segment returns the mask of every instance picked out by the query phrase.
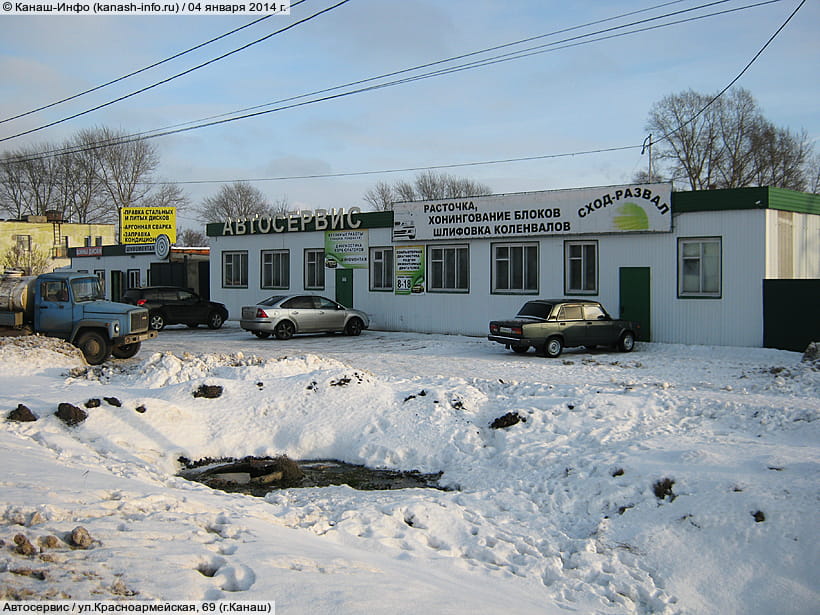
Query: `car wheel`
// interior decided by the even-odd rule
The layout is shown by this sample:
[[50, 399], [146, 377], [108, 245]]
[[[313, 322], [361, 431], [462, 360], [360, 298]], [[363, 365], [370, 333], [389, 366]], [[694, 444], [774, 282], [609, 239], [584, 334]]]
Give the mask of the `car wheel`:
[[635, 344], [635, 340], [633, 332], [625, 332], [622, 336], [620, 340], [618, 345], [619, 349], [623, 352], [629, 352], [633, 350]]
[[212, 329], [219, 329], [222, 325], [224, 323], [224, 319], [221, 313], [215, 311], [209, 314], [207, 323], [208, 327]]
[[76, 345], [82, 352], [87, 362], [91, 365], [98, 365], [104, 362], [111, 354], [111, 346], [107, 338], [97, 331], [86, 331], [79, 336], [77, 340]]
[[293, 323], [289, 321], [285, 320], [281, 321], [275, 326], [274, 333], [277, 339], [282, 340], [286, 340], [291, 338], [295, 333], [295, 327]]
[[266, 331], [252, 331], [253, 335], [260, 339], [266, 339], [270, 336], [270, 332]]
[[161, 312], [154, 312], [149, 315], [149, 324], [150, 328], [159, 331], [164, 329], [166, 325], [166, 320], [164, 316]]
[[563, 349], [563, 343], [561, 339], [557, 337], [550, 337], [546, 342], [544, 348], [544, 352], [546, 356], [550, 358], [554, 358], [559, 357]]
[[347, 324], [345, 328], [345, 334], [349, 336], [356, 336], [360, 335], [363, 329], [363, 322], [358, 318], [352, 318]]
[[529, 346], [521, 345], [512, 345], [511, 348], [515, 353], [520, 354], [524, 354], [528, 352], [529, 348]]
[[112, 354], [115, 358], [122, 359], [127, 359], [136, 355], [139, 351], [141, 347], [141, 342], [137, 342], [130, 344], [124, 344], [119, 346], [115, 346], [112, 350]]

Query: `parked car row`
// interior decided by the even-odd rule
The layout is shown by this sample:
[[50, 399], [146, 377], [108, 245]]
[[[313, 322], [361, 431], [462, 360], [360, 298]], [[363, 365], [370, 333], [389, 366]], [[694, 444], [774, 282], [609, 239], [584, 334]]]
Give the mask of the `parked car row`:
[[[601, 346], [617, 348], [623, 352], [633, 351], [639, 326], [631, 321], [612, 318], [598, 301], [565, 298], [527, 301], [513, 319], [490, 321], [488, 339], [502, 344], [516, 353], [526, 353], [532, 348], [548, 357], [558, 357], [565, 348], [582, 346], [591, 349]], [[366, 312], [346, 307], [326, 297], [308, 294], [272, 295], [253, 305], [242, 306], [239, 326], [262, 340], [271, 336], [285, 341], [298, 333], [342, 333], [356, 337], [371, 324]], [[219, 329], [229, 316], [225, 304], [206, 300], [187, 289], [167, 286], [154, 286], [127, 290], [123, 302], [145, 307], [149, 310], [149, 324], [152, 329], [161, 330], [167, 325], [182, 324], [194, 328], [203, 323], [212, 329]]]

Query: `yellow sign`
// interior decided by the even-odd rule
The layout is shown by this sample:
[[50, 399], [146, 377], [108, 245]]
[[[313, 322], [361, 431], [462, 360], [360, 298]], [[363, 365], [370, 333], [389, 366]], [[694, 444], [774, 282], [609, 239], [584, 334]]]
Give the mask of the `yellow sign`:
[[127, 207], [120, 210], [120, 244], [150, 244], [155, 242], [160, 235], [166, 235], [173, 245], [176, 241], [176, 207]]

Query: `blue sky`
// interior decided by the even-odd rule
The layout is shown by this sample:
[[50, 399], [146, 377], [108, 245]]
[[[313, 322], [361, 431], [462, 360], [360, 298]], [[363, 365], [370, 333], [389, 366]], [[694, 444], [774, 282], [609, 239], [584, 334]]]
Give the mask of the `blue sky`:
[[[294, 209], [364, 206], [362, 195], [377, 182], [413, 178], [414, 172], [277, 180], [272, 178], [364, 172], [546, 156], [642, 144], [649, 108], [663, 96], [689, 89], [704, 93], [718, 92], [740, 72], [799, 4], [800, 0], [782, 0], [767, 5], [363, 93], [155, 139], [161, 160], [158, 176], [175, 181], [270, 179], [253, 183], [272, 200], [286, 198]], [[223, 60], [121, 102], [46, 129], [0, 143], [0, 151], [31, 144], [58, 143], [83, 128], [104, 125], [134, 134], [222, 114], [636, 11], [644, 12], [529, 43], [535, 45], [706, 4], [692, 1], [515, 0], [508, 2], [473, 0], [352, 0], [336, 9]], [[0, 120], [55, 101], [159, 61], [254, 20], [251, 16], [170, 17], [146, 16], [73, 17], [0, 16]], [[820, 66], [820, 2], [809, 0], [737, 83], [753, 93], [767, 118], [777, 125], [808, 132], [816, 147], [820, 130], [817, 71]], [[440, 170], [481, 181], [497, 193], [621, 184], [648, 165], [638, 146], [623, 151]], [[292, 9], [290, 17], [276, 16], [171, 62], [76, 100], [0, 125], [0, 138], [35, 128], [112, 100], [200, 64], [335, 4], [337, 0], [309, 0]], [[728, 0], [708, 8], [651, 23], [655, 24], [751, 5], [753, 1]], [[195, 204], [219, 189], [219, 183], [182, 185]], [[180, 226], [196, 226], [187, 214]]]

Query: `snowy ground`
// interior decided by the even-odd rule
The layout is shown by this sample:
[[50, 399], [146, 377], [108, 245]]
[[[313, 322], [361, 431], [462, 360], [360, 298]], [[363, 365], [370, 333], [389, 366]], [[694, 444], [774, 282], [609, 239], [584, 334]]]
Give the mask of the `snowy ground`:
[[[328, 613], [761, 614], [816, 613], [820, 602], [818, 501], [820, 497], [820, 373], [794, 352], [641, 343], [631, 355], [604, 351], [567, 352], [558, 359], [517, 355], [481, 338], [366, 331], [360, 338], [313, 336], [282, 342], [256, 339], [230, 323], [220, 331], [167, 328], [134, 358], [90, 370], [76, 354], [57, 344], [31, 345], [32, 338], [0, 339], [0, 406], [4, 417], [22, 403], [40, 418], [35, 422], [0, 421], [0, 599], [149, 600], [272, 600], [280, 615]], [[345, 486], [278, 491], [262, 498], [218, 492], [177, 477], [178, 458], [284, 455], [294, 459], [329, 458], [387, 468], [443, 473], [442, 484], [453, 489], [359, 492]], [[84, 408], [87, 399], [120, 399], [121, 408], [103, 400], [80, 425], [68, 426], [53, 414], [62, 401]], [[66, 535], [80, 525], [95, 541], [86, 549], [70, 548]], [[512, 411], [526, 420], [505, 429], [489, 429], [491, 421]], [[222, 385], [224, 394], [214, 400], [191, 395], [201, 384]], [[22, 533], [37, 549], [32, 555], [19, 554], [14, 537]]]

